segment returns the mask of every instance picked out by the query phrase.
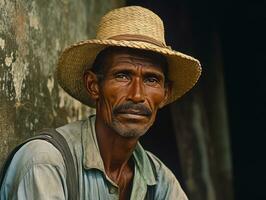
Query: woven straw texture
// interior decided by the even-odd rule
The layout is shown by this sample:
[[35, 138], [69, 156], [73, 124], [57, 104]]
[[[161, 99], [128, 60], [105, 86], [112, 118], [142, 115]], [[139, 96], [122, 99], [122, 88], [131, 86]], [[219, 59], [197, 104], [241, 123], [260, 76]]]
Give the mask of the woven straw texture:
[[201, 73], [201, 69], [200, 62], [195, 58], [173, 50], [165, 44], [163, 23], [157, 15], [149, 10], [138, 6], [130, 6], [113, 10], [102, 17], [98, 29], [96, 39], [92, 39], [80, 42], [71, 46], [64, 50], [59, 59], [57, 70], [58, 80], [63, 89], [73, 97], [85, 104], [94, 108], [94, 103], [90, 98], [84, 86], [83, 77], [84, 68], [91, 68], [94, 61], [98, 53], [105, 48], [109, 46], [119, 46], [147, 50], [157, 52], [164, 55], [167, 58], [169, 70], [169, 78], [172, 82], [172, 93], [167, 103], [165, 104], [171, 103], [183, 95], [195, 85]]

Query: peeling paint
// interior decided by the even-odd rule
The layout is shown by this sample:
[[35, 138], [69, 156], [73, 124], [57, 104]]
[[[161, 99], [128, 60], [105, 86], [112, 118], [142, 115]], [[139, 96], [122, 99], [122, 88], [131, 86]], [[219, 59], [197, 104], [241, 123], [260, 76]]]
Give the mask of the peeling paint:
[[48, 91], [49, 89], [50, 94], [52, 94], [52, 91], [54, 87], [54, 79], [55, 78], [51, 77], [49, 79], [48, 77], [47, 85]]
[[13, 81], [15, 89], [16, 96], [15, 97], [18, 102], [19, 102], [21, 98], [22, 84], [27, 74], [29, 73], [28, 68], [29, 63], [25, 60], [20, 57], [17, 57], [16, 61], [12, 64], [12, 68], [11, 72], [13, 77]]
[[11, 54], [12, 59], [13, 61], [12, 65], [10, 64], [11, 58], [5, 59], [6, 63], [7, 66], [12, 66], [12, 70], [11, 68], [12, 79], [15, 91], [15, 98], [17, 102], [20, 102], [22, 93], [22, 85], [28, 73], [29, 61], [27, 56], [29, 55], [30, 47], [29, 45], [30, 41], [29, 26], [27, 20], [27, 9], [22, 3], [18, 3], [17, 6], [12, 5], [15, 3], [8, 2], [6, 5], [8, 8], [10, 12], [9, 17], [5, 19], [7, 24], [13, 29], [15, 34], [14, 34], [13, 38], [14, 38], [17, 45], [17, 49], [16, 53]]
[[0, 46], [2, 50], [5, 48], [5, 40], [1, 38], [0, 39]]
[[10, 67], [13, 61], [13, 53], [12, 51], [10, 58], [8, 55], [5, 59], [5, 65], [9, 67]]
[[59, 44], [59, 39], [56, 39], [55, 42], [55, 48], [57, 51], [61, 50], [60, 43]]
[[30, 27], [32, 27], [37, 30], [39, 29], [39, 23], [38, 18], [31, 13], [29, 13], [29, 15]]
[[71, 112], [69, 116], [67, 116], [67, 121], [69, 122], [73, 122], [73, 121], [81, 119], [82, 117], [81, 113], [82, 113], [81, 103], [68, 95], [60, 86], [59, 88], [59, 96], [60, 100], [59, 107], [62, 108], [71, 108], [69, 107], [73, 108], [69, 110], [71, 110]]
[[[59, 99], [60, 99], [59, 103], [59, 107], [62, 108], [69, 108], [70, 111], [68, 117], [67, 115], [67, 120], [69, 123], [74, 121], [82, 119], [84, 117], [84, 113], [83, 108], [84, 108], [80, 102], [71, 97], [60, 87], [59, 88]], [[87, 110], [87, 114], [91, 114], [95, 113], [94, 109], [87, 107], [86, 110]]]
[[32, 9], [30, 13], [29, 14], [29, 23], [30, 27], [34, 28], [34, 29], [38, 30], [40, 29], [40, 25], [38, 17], [36, 13], [36, 4], [34, 1], [32, 4]]

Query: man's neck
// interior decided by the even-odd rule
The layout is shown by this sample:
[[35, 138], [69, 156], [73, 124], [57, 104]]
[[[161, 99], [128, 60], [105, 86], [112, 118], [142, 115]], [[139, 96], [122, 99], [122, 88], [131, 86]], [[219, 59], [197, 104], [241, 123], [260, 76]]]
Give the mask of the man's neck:
[[137, 138], [131, 138], [123, 137], [118, 134], [108, 127], [101, 121], [96, 118], [96, 134], [100, 153], [104, 163], [105, 170], [107, 174], [113, 181], [117, 183], [120, 179], [122, 174], [127, 173], [131, 170], [133, 173], [133, 167], [131, 162], [130, 164], [130, 159], [139, 139]]

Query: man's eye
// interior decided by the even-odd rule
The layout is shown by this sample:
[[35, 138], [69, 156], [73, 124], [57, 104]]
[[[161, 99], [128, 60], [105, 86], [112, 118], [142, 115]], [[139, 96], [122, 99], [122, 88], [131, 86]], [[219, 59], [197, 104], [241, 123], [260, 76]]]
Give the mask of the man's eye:
[[160, 82], [158, 78], [156, 77], [148, 77], [145, 79], [145, 83], [149, 85], [154, 86], [158, 84]]
[[119, 74], [115, 74], [115, 79], [118, 81], [128, 81], [130, 78], [127, 74], [123, 73], [117, 73]]

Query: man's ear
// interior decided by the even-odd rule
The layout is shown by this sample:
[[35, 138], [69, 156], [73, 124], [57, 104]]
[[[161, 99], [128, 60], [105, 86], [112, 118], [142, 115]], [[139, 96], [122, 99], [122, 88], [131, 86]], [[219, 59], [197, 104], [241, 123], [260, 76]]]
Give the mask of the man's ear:
[[88, 93], [93, 100], [97, 101], [99, 97], [99, 86], [98, 79], [96, 75], [96, 74], [89, 70], [90, 71], [85, 72], [83, 76], [83, 80], [84, 80], [85, 87]]
[[159, 108], [160, 108], [164, 107], [167, 102], [168, 101], [170, 96], [171, 96], [172, 90], [172, 86], [169, 82], [166, 86], [165, 84], [165, 95], [163, 101], [160, 103]]

